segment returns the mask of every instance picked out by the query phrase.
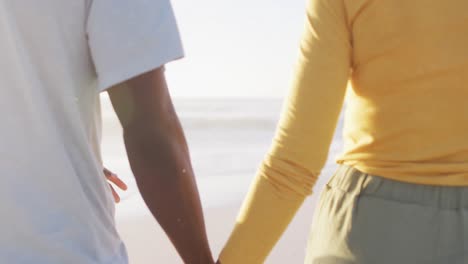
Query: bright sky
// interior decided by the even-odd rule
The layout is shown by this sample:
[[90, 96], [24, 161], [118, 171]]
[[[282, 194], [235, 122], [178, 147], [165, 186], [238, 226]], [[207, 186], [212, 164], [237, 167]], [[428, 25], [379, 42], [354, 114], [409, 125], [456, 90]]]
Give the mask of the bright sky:
[[304, 0], [176, 0], [172, 0], [184, 43], [186, 56], [183, 60], [171, 63], [167, 68], [167, 74], [172, 94], [176, 96], [199, 96], [230, 97], [234, 96], [273, 97], [284, 96], [287, 91], [296, 57], [300, 37], [303, 27], [305, 4]]

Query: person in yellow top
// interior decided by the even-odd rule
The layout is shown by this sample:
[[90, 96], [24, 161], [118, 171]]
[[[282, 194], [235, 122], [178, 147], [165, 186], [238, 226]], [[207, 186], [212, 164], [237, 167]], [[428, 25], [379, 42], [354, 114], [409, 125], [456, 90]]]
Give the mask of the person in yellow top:
[[234, 229], [220, 256], [220, 264], [262, 264], [311, 190], [325, 163], [340, 112], [345, 101], [344, 152], [338, 159], [340, 167], [323, 191], [314, 217], [305, 264], [369, 264], [468, 263], [468, 0], [435, 1], [431, 0], [309, 0], [305, 32], [300, 48], [300, 56], [290, 95], [285, 105], [273, 144], [261, 167], [241, 210]]

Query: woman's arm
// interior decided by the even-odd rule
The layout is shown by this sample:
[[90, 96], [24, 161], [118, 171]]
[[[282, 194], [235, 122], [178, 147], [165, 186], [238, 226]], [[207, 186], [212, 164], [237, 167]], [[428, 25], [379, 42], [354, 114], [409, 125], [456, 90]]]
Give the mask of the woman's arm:
[[306, 29], [301, 45], [299, 62], [289, 98], [285, 105], [280, 123], [271, 150], [265, 159], [241, 209], [236, 225], [220, 257], [221, 264], [252, 264], [263, 263], [305, 199], [310, 194], [315, 181], [327, 159], [329, 149], [341, 110], [351, 67], [351, 43], [343, 0], [310, 0], [308, 7]]

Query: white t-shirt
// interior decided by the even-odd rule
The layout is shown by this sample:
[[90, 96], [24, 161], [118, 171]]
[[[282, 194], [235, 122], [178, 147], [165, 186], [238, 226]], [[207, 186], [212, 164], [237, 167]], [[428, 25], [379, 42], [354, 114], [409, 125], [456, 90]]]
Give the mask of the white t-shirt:
[[169, 0], [1, 0], [0, 5], [0, 242], [0, 263], [15, 264], [123, 264], [128, 262], [125, 248], [115, 229], [114, 216], [114, 202], [102, 171], [103, 167], [100, 156], [100, 110], [99, 93], [115, 84], [156, 68], [172, 60], [182, 57], [183, 53], [175, 20]]

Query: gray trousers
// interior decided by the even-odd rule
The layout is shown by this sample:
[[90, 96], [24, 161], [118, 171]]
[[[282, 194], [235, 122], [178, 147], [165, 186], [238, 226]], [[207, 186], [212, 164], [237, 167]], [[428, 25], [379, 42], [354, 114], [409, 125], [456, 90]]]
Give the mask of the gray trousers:
[[347, 166], [341, 166], [326, 186], [321, 195], [315, 214], [309, 239], [305, 264], [468, 264], [468, 187], [448, 187], [432, 186], [404, 183], [366, 174]]

